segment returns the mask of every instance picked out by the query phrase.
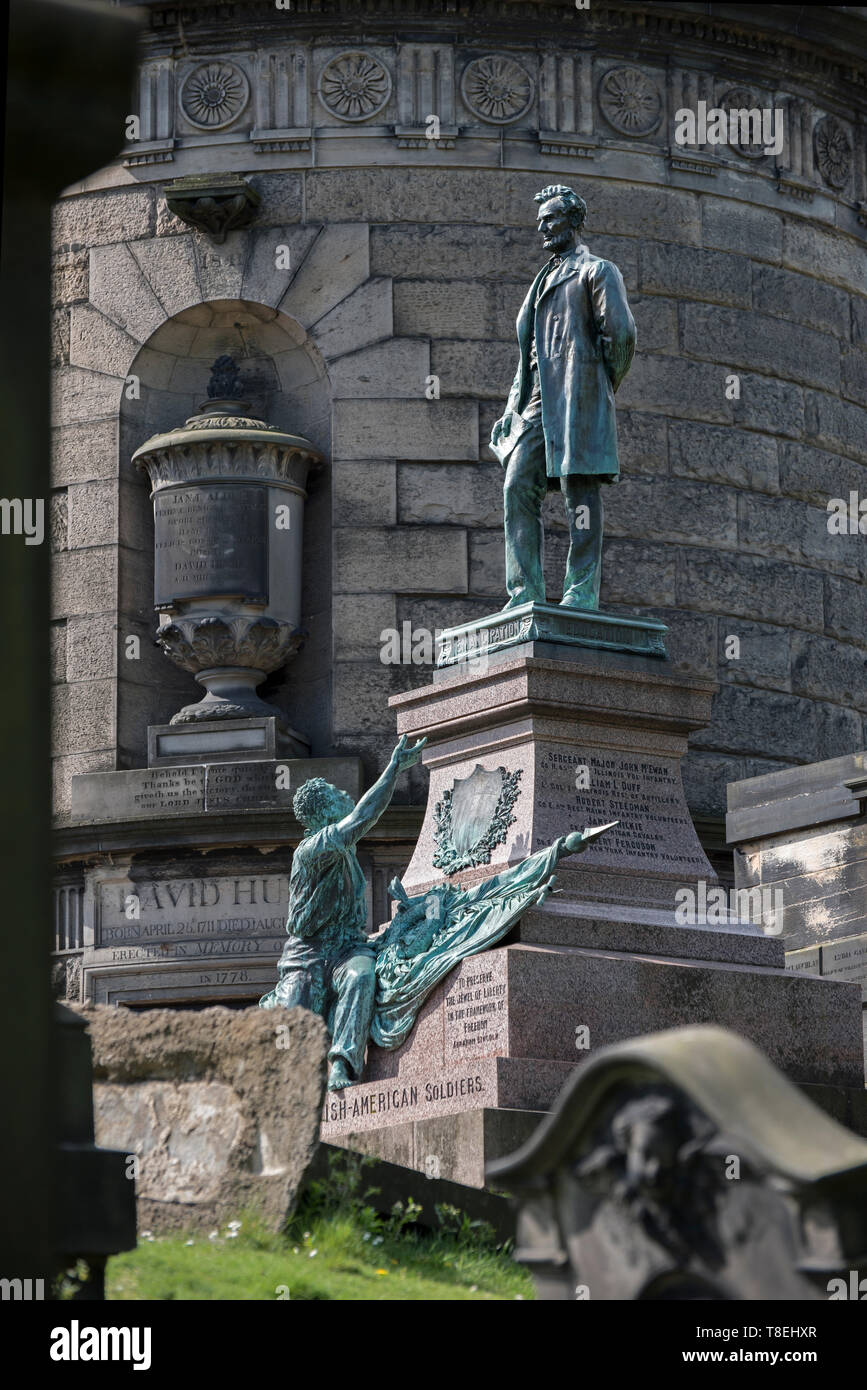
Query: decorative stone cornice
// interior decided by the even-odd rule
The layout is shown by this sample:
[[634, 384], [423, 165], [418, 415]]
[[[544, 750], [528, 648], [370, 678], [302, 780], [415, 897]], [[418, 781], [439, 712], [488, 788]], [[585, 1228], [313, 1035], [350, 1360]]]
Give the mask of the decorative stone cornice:
[[[201, 4], [184, 13], [188, 50], [180, 55], [150, 34], [142, 69], [141, 159], [146, 163], [167, 152], [187, 168], [203, 158], [202, 142], [213, 129], [215, 163], [225, 159], [226, 142], [275, 168], [274, 156], [286, 155], [292, 169], [317, 164], [316, 146], [327, 141], [329, 167], [354, 166], [354, 141], [362, 142], [362, 163], [370, 160], [371, 141], [389, 141], [382, 163], [417, 165], [434, 146], [441, 170], [461, 166], [460, 143], [472, 139], [479, 168], [500, 163], [502, 141], [513, 141], [509, 168], [539, 157], [581, 161], [620, 151], [657, 161], [656, 179], [669, 172], [708, 179], [727, 169], [762, 181], [777, 192], [807, 200], [811, 188], [851, 209], [867, 199], [867, 170], [860, 152], [859, 113], [867, 114], [867, 66], [856, 56], [867, 44], [844, 46], [844, 37], [867, 38], [865, 18], [826, 10], [822, 25], [802, 15], [796, 34], [782, 25], [777, 7], [706, 7], [607, 4], [580, 11], [551, 1], [476, 0], [457, 16], [449, 0], [420, 5], [413, 0], [383, 0], [363, 7], [364, 29], [349, 27], [363, 12], [353, 0], [292, 0], [291, 11], [264, 4]], [[702, 101], [713, 107], [782, 109], [787, 133], [783, 153], [772, 160], [761, 143], [673, 148], [674, 112]], [[255, 215], [254, 192], [238, 175], [226, 175], [226, 182], [173, 183], [166, 190], [170, 209], [217, 240]], [[393, 21], [400, 14], [407, 25], [396, 40]], [[139, 156], [132, 143], [122, 154], [128, 164]], [[174, 12], [154, 4], [153, 18]]]
[[[227, 41], [242, 35], [244, 43], [273, 41], [275, 31], [289, 32], [299, 41], [333, 27], [336, 34], [392, 32], [397, 19], [410, 31], [415, 22], [428, 36], [441, 30], [444, 37], [490, 35], [510, 44], [521, 34], [568, 45], [572, 39], [587, 45], [618, 39], [624, 56], [634, 58], [639, 40], [643, 60], [702, 50], [734, 51], [742, 68], [755, 68], [770, 79], [769, 62], [827, 81], [829, 87], [859, 88], [867, 99], [867, 18], [859, 7], [824, 6], [802, 7], [794, 14], [791, 6], [711, 4], [606, 3], [578, 11], [570, 0], [469, 0], [459, 7], [454, 0], [330, 0], [281, 0], [279, 10], [274, 0], [184, 0], [184, 39]], [[177, 36], [180, 7], [177, 0], [116, 0], [120, 5], [135, 4], [151, 12], [150, 45], [173, 43]]]

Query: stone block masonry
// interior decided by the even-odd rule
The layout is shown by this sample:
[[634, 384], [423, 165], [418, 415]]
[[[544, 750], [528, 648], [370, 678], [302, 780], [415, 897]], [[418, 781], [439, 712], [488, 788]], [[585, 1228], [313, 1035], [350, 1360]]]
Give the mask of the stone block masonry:
[[[343, 2], [333, 22], [299, 9], [288, 38], [284, 15], [264, 12], [253, 36], [227, 7], [213, 33], [198, 12], [188, 20], [186, 64], [223, 63], [248, 98], [229, 96], [218, 135], [196, 125], [181, 80], [172, 85], [158, 5], [142, 49], [142, 142], [58, 203], [55, 218], [55, 479], [58, 538], [54, 557], [56, 641], [67, 643], [63, 728], [57, 748], [58, 815], [70, 819], [69, 779], [76, 766], [131, 767], [144, 763], [144, 728], [170, 709], [149, 665], [137, 682], [118, 657], [114, 672], [76, 657], [81, 618], [101, 616], [122, 635], [145, 632], [150, 617], [134, 596], [146, 584], [147, 500], [127, 457], [173, 404], [172, 424], [194, 405], [194, 372], [209, 314], [219, 333], [231, 333], [242, 304], [252, 373], [277, 372], [283, 398], [318, 428], [330, 469], [309, 499], [309, 562], [320, 586], [304, 617], [312, 636], [298, 674], [317, 703], [314, 756], [353, 752], [352, 738], [365, 737], [366, 774], [393, 730], [381, 693], [414, 688], [429, 672], [410, 662], [394, 666], [383, 685], [380, 633], [397, 619], [426, 628], [434, 596], [472, 616], [503, 601], [498, 468], [484, 445], [515, 369], [514, 317], [541, 257], [532, 195], [547, 182], [573, 183], [588, 203], [587, 245], [621, 267], [639, 327], [638, 355], [617, 397], [623, 482], [610, 493], [602, 606], [661, 615], [672, 610], [715, 624], [714, 672], [722, 687], [707, 734], [684, 764], [692, 812], [721, 820], [725, 780], [845, 753], [865, 721], [856, 676], [867, 652], [862, 537], [827, 532], [828, 498], [867, 495], [867, 273], [864, 252], [867, 170], [857, 144], [864, 92], [851, 73], [862, 22], [853, 10], [812, 33], [818, 65], [791, 47], [772, 6], [722, 18], [685, 38], [674, 18], [638, 4], [622, 16], [542, 6], [530, 21], [505, 5], [500, 29], [461, 18], [461, 44], [441, 17], [404, 14], [398, 45], [391, 11], [368, 8], [364, 39], [385, 105], [355, 121], [320, 86], [325, 67], [339, 90]], [[761, 78], [805, 116], [775, 167], [738, 149], [700, 150], [699, 173], [670, 162], [673, 109], [701, 92], [713, 101], [748, 81], [733, 53], [765, 53]], [[216, 244], [166, 211], [165, 181], [204, 171], [241, 173], [261, 198], [255, 222]], [[525, 97], [495, 120], [476, 94], [488, 56], [503, 58]], [[618, 74], [640, 92], [653, 121], [631, 128], [614, 98]], [[124, 380], [133, 371], [144, 385], [133, 438]], [[430, 109], [450, 134], [433, 148], [419, 144]], [[351, 631], [336, 611], [345, 596], [357, 596], [360, 625]], [[125, 687], [114, 719], [99, 680]], [[285, 324], [295, 347], [276, 352], [268, 333]], [[562, 559], [551, 535], [550, 575]]]

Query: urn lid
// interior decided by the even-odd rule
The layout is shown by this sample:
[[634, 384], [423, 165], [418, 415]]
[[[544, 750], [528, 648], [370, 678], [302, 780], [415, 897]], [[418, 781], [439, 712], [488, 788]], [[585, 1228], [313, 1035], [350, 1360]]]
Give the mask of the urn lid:
[[242, 398], [242, 386], [237, 365], [231, 357], [224, 355], [216, 360], [212, 367], [207, 398], [183, 424], [169, 431], [153, 435], [132, 454], [132, 462], [139, 467], [145, 467], [152, 456], [172, 449], [188, 449], [197, 445], [260, 445], [305, 456], [308, 465], [319, 465], [324, 457], [309, 439], [283, 430], [252, 415], [250, 402]]

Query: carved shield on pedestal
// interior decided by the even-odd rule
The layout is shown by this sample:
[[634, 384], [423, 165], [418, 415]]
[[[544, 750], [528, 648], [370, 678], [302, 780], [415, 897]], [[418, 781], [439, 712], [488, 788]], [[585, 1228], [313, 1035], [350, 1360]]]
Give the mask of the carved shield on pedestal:
[[518, 782], [522, 775], [521, 769], [509, 775], [503, 767], [488, 772], [478, 763], [469, 777], [457, 779], [435, 808], [437, 851], [432, 862], [449, 875], [463, 868], [490, 862], [493, 849], [505, 840], [508, 828], [515, 820], [512, 809], [519, 793]]
[[451, 837], [453, 846], [460, 856], [466, 856], [484, 836], [495, 814], [502, 787], [503, 770], [487, 771], [477, 764], [472, 774], [467, 778], [457, 780], [452, 789]]

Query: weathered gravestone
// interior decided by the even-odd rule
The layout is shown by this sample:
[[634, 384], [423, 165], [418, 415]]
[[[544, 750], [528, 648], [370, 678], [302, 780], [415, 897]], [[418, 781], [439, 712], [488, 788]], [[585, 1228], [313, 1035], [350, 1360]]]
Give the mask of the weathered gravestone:
[[552, 1112], [519, 1151], [488, 1166], [489, 1182], [514, 1194], [519, 1205], [516, 1259], [530, 1266], [541, 1299], [641, 1300], [746, 1299], [788, 1300], [847, 1299], [867, 1268], [867, 1143], [823, 1114], [747, 1041], [719, 1028], [703, 1027], [662, 1032], [603, 1049], [575, 1070]]
[[268, 1229], [279, 1231], [292, 1211], [302, 1179], [315, 1153], [325, 1078], [326, 1030], [318, 1017], [302, 1009], [276, 1019], [256, 1010], [235, 1011], [217, 1006], [199, 1011], [137, 1010], [84, 1004], [76, 1009], [89, 1025], [93, 1052], [96, 1142], [135, 1156], [139, 1228], [159, 1231], [212, 1228], [246, 1210], [257, 1210]]

